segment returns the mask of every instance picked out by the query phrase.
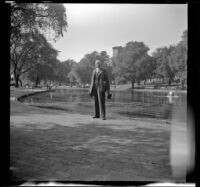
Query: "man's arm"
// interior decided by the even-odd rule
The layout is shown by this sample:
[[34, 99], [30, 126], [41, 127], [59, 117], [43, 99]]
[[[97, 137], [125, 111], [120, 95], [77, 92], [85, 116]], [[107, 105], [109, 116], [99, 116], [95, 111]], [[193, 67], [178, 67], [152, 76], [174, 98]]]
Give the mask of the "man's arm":
[[106, 70], [105, 73], [105, 78], [106, 84], [106, 88], [108, 95], [110, 92], [110, 84], [108, 74]]
[[89, 95], [92, 96], [93, 95], [92, 91], [93, 93], [92, 88], [93, 90], [94, 78], [94, 72], [93, 70], [91, 78], [91, 82], [89, 91]]

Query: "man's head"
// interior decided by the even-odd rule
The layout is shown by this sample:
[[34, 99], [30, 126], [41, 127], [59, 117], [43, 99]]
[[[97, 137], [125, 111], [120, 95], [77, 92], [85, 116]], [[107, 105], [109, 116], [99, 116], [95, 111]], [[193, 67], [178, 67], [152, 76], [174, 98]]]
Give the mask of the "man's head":
[[96, 60], [95, 63], [95, 68], [101, 68], [101, 61], [100, 60]]

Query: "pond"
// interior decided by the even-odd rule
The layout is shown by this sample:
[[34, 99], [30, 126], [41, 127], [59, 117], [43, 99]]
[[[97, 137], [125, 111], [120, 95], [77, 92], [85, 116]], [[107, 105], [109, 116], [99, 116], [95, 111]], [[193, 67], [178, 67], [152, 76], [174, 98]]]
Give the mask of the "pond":
[[[116, 118], [148, 118], [170, 120], [174, 110], [179, 110], [179, 117], [182, 122], [186, 122], [187, 102], [187, 93], [176, 92], [176, 96], [168, 97], [168, 92], [162, 91], [133, 91], [129, 90], [127, 91], [112, 91], [112, 97], [110, 100], [106, 100], [106, 110], [107, 118]], [[59, 110], [63, 112], [69, 112], [74, 113], [87, 114], [92, 116], [94, 113], [94, 100], [88, 94], [88, 89], [77, 89], [59, 89], [52, 92], [41, 93], [22, 99], [21, 101], [27, 104], [42, 108], [50, 109]]]

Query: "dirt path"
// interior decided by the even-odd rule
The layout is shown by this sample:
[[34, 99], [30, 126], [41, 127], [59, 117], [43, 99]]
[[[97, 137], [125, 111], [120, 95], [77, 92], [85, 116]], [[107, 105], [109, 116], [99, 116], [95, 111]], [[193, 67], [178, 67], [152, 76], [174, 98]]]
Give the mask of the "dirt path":
[[70, 127], [78, 127], [95, 123], [96, 124], [105, 128], [109, 128], [117, 130], [130, 130], [137, 131], [139, 127], [140, 129], [145, 128], [143, 129], [149, 130], [147, 129], [153, 130], [156, 132], [164, 131], [168, 131], [170, 130], [169, 125], [166, 125], [163, 121], [163, 124], [156, 122], [158, 123], [147, 122], [139, 120], [132, 120], [108, 119], [104, 121], [105, 120], [98, 119], [94, 119], [89, 115], [75, 114], [65, 113], [62, 113], [58, 114], [33, 114], [19, 115], [15, 115], [10, 117], [10, 122], [11, 126], [19, 127], [23, 127], [25, 128], [27, 124], [33, 124], [31, 125], [37, 124], [35, 128], [42, 128], [40, 129], [49, 128], [47, 129], [54, 127], [52, 126], [58, 125]]
[[[12, 102], [11, 107], [18, 107], [18, 113], [11, 114], [10, 119], [10, 135], [11, 165], [13, 173], [13, 179], [34, 180], [101, 180], [163, 180], [165, 181], [171, 178], [171, 173], [169, 163], [169, 125], [151, 122], [136, 120], [107, 119], [106, 121], [99, 119], [93, 119], [88, 115], [64, 113], [53, 113], [49, 113], [41, 108], [38, 112], [37, 108], [24, 105], [20, 103]], [[20, 108], [25, 112], [19, 112]]]

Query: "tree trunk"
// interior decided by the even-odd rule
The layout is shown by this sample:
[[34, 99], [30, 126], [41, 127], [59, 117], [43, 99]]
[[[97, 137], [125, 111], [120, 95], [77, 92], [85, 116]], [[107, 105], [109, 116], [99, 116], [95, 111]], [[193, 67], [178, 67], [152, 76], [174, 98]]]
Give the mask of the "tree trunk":
[[171, 84], [171, 80], [169, 78], [168, 85], [169, 87]]
[[15, 87], [18, 88], [19, 86], [19, 74], [18, 76], [15, 72], [14, 76], [15, 82]]
[[19, 86], [18, 78], [15, 78], [15, 87], [18, 88]]
[[132, 89], [134, 89], [134, 79], [132, 79]]
[[184, 80], [181, 80], [181, 86], [183, 90], [184, 87]]
[[40, 80], [38, 76], [36, 78], [36, 86], [37, 88], [40, 83]]
[[20, 87], [24, 86], [22, 85], [22, 81], [23, 80], [19, 79], [20, 85]]
[[140, 85], [140, 80], [138, 80], [138, 85]]

